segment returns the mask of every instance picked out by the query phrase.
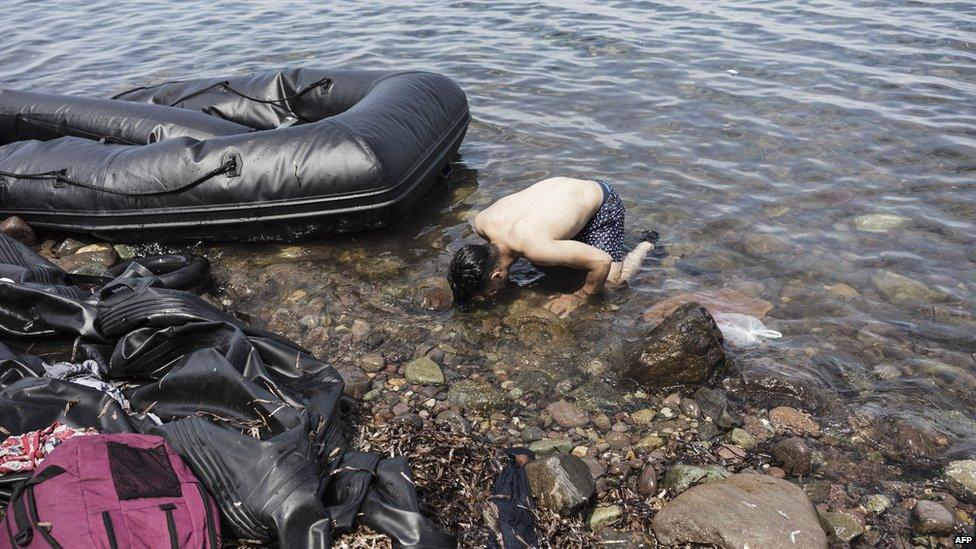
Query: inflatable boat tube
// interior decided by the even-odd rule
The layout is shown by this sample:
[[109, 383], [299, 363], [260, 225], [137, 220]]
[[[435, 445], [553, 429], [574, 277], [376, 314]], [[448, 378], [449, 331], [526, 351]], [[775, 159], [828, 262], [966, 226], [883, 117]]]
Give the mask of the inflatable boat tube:
[[415, 71], [312, 70], [299, 68], [233, 77], [180, 81], [133, 89], [109, 99], [82, 98], [0, 89], [0, 216], [18, 215], [37, 228], [84, 233], [110, 238], [169, 240], [254, 240], [292, 238], [315, 234], [338, 234], [386, 227], [402, 215], [441, 178], [456, 153], [470, 120], [465, 94], [447, 76]]

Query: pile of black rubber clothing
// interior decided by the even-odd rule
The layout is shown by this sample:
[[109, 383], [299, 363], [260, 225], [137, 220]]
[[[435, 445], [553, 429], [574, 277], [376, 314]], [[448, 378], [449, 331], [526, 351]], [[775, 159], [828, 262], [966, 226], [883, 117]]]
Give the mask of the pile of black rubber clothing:
[[[59, 336], [75, 337], [74, 360], [96, 360], [106, 381], [119, 382], [129, 403], [128, 411], [106, 393], [90, 387], [44, 376], [43, 360], [0, 343], [0, 442], [7, 436], [43, 428], [57, 421], [75, 428], [93, 427], [103, 432], [140, 432], [161, 435], [176, 449], [220, 504], [224, 530], [228, 538], [288, 547], [330, 547], [334, 536], [355, 528], [357, 520], [393, 539], [395, 547], [437, 548], [457, 546], [454, 537], [436, 528], [422, 514], [406, 458], [388, 458], [349, 449], [339, 427], [343, 382], [337, 371], [294, 343], [270, 333], [248, 327], [191, 292], [165, 286], [191, 287], [196, 282], [177, 272], [155, 273], [151, 269], [168, 261], [135, 261], [113, 279], [70, 275], [11, 237], [0, 234], [0, 331], [18, 341]], [[0, 506], [5, 502], [16, 475], [0, 476]], [[183, 260], [195, 280], [205, 273], [197, 261], [188, 261]]]

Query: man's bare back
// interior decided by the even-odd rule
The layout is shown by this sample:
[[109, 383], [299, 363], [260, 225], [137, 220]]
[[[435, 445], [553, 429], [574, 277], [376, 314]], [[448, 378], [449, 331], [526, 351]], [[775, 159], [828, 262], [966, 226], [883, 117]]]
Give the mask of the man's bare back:
[[474, 295], [490, 295], [501, 289], [507, 282], [509, 266], [522, 256], [537, 266], [563, 266], [587, 271], [586, 282], [578, 292], [553, 298], [547, 305], [550, 310], [564, 316], [585, 302], [588, 297], [601, 292], [606, 284], [621, 284], [635, 272], [653, 244], [642, 241], [625, 259], [622, 247], [625, 209], [621, 201], [607, 182], [555, 177], [538, 182], [523, 190], [502, 198], [475, 216], [472, 222], [473, 229], [489, 243], [467, 245], [457, 252], [453, 258], [449, 277], [456, 302], [463, 307]]
[[539, 239], [548, 240], [567, 240], [578, 234], [603, 202], [603, 190], [596, 181], [559, 177], [541, 180], [519, 192], [502, 198], [475, 216], [473, 226], [477, 233], [491, 242], [504, 242], [515, 251], [523, 252], [523, 243]]

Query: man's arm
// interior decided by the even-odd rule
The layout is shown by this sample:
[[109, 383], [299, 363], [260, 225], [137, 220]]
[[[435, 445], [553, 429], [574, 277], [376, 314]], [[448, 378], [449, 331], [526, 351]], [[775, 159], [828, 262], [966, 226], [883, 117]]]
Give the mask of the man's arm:
[[532, 263], [543, 266], [563, 266], [587, 271], [586, 281], [582, 289], [584, 293], [591, 295], [596, 294], [602, 291], [609, 275], [612, 259], [609, 254], [592, 246], [573, 240], [545, 240], [529, 242], [523, 248], [523, 255]]

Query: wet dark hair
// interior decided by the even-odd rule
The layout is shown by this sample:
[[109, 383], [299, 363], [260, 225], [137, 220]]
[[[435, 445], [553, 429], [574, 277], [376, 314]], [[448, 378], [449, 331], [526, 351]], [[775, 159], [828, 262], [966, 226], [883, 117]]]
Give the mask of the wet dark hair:
[[453, 294], [455, 305], [461, 308], [466, 307], [477, 293], [484, 289], [498, 260], [498, 250], [490, 244], [471, 244], [463, 247], [457, 251], [451, 261], [448, 278]]

